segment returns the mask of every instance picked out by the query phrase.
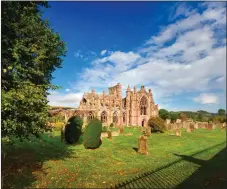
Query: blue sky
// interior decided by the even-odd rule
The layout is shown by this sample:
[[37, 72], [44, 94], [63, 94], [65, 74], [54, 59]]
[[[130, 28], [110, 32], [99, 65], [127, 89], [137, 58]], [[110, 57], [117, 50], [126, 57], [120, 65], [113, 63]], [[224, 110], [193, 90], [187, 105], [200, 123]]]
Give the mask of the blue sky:
[[155, 102], [162, 108], [170, 110], [190, 110], [195, 111], [203, 109], [214, 113], [220, 108], [226, 109], [226, 4], [218, 2], [208, 2], [204, 3], [198, 2], [49, 2], [51, 8], [45, 10], [43, 17], [48, 18], [54, 31], [59, 32], [61, 37], [67, 44], [67, 54], [64, 58], [62, 68], [55, 71], [53, 83], [62, 87], [59, 91], [52, 91], [48, 97], [50, 105], [77, 107], [84, 92], [89, 92], [93, 87], [98, 94], [119, 82], [123, 85], [123, 93], [128, 84], [132, 87], [136, 86], [138, 90], [142, 84], [152, 89]]

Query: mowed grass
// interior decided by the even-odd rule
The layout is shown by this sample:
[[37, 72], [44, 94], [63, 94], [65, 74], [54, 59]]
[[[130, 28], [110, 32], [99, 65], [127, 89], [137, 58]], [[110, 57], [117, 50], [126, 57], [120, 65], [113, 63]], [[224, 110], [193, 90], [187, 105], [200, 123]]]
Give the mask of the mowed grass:
[[138, 128], [126, 128], [124, 133], [133, 133], [133, 136], [116, 136], [111, 139], [103, 138], [103, 142], [100, 148], [93, 150], [85, 149], [81, 141], [77, 144], [73, 145], [68, 145], [61, 142], [60, 137], [60, 131], [55, 131], [53, 138], [46, 134], [42, 136], [42, 140], [33, 139], [32, 142], [22, 142], [17, 141], [13, 147], [4, 147], [8, 153], [2, 162], [3, 187], [27, 188], [104, 188], [116, 186], [118, 188], [124, 187], [129, 188], [184, 188], [185, 184], [193, 186], [207, 187], [215, 185], [220, 188], [226, 183], [227, 176], [226, 171], [227, 164], [226, 151], [222, 153], [226, 146], [226, 132], [219, 129], [211, 130], [199, 129], [192, 133], [188, 133], [182, 128], [182, 137], [171, 136], [166, 133], [156, 133], [151, 135], [148, 140], [149, 150], [149, 155], [141, 155], [135, 152], [138, 147], [138, 138], [141, 134]]

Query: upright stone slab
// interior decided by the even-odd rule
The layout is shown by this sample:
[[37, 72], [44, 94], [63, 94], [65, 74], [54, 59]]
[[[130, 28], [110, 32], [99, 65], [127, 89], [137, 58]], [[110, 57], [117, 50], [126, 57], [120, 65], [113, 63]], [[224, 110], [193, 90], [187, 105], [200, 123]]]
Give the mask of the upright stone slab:
[[136, 153], [145, 154], [143, 155], [148, 155], [148, 138], [145, 136], [143, 135], [139, 137], [138, 140], [138, 152]]
[[62, 142], [65, 141], [65, 125], [63, 125], [61, 131], [61, 140]]
[[110, 139], [112, 139], [112, 135], [111, 131], [107, 131], [108, 137]]
[[176, 129], [176, 136], [181, 137], [181, 130], [180, 129]]
[[198, 123], [195, 123], [194, 126], [195, 129], [198, 129]]
[[142, 134], [143, 130], [143, 127], [140, 126], [140, 131]]
[[212, 130], [213, 126], [212, 124], [208, 124], [207, 128], [208, 130]]
[[146, 127], [146, 135], [149, 136], [151, 135], [151, 129], [148, 125], [148, 127]]
[[170, 119], [166, 119], [165, 122], [165, 124], [168, 124], [166, 125], [170, 124], [171, 120]]
[[187, 128], [187, 132], [191, 132], [191, 129], [189, 125]]
[[120, 127], [120, 134], [123, 134], [124, 133], [124, 129], [121, 125]]
[[192, 123], [190, 123], [190, 127], [191, 131], [194, 131], [194, 124]]

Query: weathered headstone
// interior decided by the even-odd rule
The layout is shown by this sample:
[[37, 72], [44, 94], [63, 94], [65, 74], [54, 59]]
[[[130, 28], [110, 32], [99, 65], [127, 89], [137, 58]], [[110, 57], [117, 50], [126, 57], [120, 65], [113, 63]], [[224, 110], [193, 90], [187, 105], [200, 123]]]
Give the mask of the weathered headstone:
[[187, 128], [187, 132], [191, 132], [191, 129], [189, 125]]
[[194, 127], [193, 123], [190, 123], [190, 127], [191, 131], [194, 131]]
[[108, 137], [110, 139], [112, 139], [112, 135], [111, 131], [107, 131]]
[[226, 129], [226, 122], [222, 124], [221, 129], [222, 130]]
[[171, 120], [170, 119], [166, 119], [165, 122], [165, 124], [168, 124], [166, 125], [170, 124]]
[[181, 130], [180, 129], [176, 129], [176, 136], [182, 137], [181, 136]]
[[63, 125], [61, 131], [61, 141], [65, 141], [65, 125]]
[[140, 132], [143, 132], [143, 127], [140, 127]]
[[124, 129], [121, 125], [120, 130], [120, 134], [123, 134], [124, 133]]
[[151, 128], [150, 127], [146, 127], [146, 135], [149, 136], [151, 135]]
[[148, 138], [145, 136], [143, 135], [139, 137], [138, 140], [138, 153], [146, 155], [148, 154]]
[[119, 136], [119, 132], [117, 131], [112, 131], [111, 133], [113, 138], [113, 136]]
[[198, 123], [195, 123], [194, 126], [195, 129], [198, 129]]
[[176, 122], [177, 123], [181, 123], [181, 119], [177, 119]]
[[212, 130], [213, 126], [212, 124], [208, 124], [207, 127], [208, 130]]

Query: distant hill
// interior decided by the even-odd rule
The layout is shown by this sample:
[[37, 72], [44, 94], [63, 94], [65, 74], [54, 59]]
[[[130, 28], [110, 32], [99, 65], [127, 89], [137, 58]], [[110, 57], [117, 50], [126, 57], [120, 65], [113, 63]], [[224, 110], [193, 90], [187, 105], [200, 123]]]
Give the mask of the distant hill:
[[50, 106], [52, 110], [56, 109], [60, 109], [60, 108], [65, 110], [70, 109], [77, 109], [75, 107], [71, 107], [57, 106]]
[[170, 113], [176, 113], [174, 114], [180, 115], [180, 113], [183, 113], [187, 115], [187, 117], [197, 121], [207, 121], [212, 120], [213, 117], [219, 114], [217, 113], [213, 113], [202, 110], [200, 110], [196, 112], [190, 111], [170, 111]]

